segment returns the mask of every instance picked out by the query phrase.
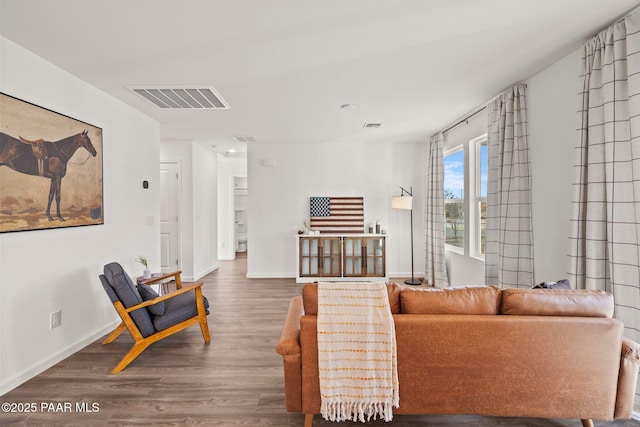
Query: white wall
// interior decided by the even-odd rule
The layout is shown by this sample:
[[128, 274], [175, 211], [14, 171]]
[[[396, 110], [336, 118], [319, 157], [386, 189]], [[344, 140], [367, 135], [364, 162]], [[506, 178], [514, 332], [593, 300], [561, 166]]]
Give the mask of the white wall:
[[[363, 144], [249, 144], [248, 149], [248, 168], [249, 194], [248, 221], [250, 225], [248, 232], [248, 277], [258, 278], [273, 277], [295, 277], [295, 233], [309, 217], [309, 196], [364, 196], [365, 223], [380, 221], [382, 228], [387, 230], [388, 238], [387, 247], [388, 269], [391, 276], [409, 277], [411, 273], [410, 242], [410, 220], [408, 211], [395, 210], [391, 209], [391, 196], [400, 194], [399, 186], [414, 188], [414, 253], [416, 275], [424, 275], [424, 193], [426, 150], [426, 142], [406, 143], [388, 143]], [[273, 167], [261, 166], [261, 159], [272, 159], [277, 164]]]
[[193, 263], [194, 279], [199, 279], [210, 272], [218, 268], [217, 231], [218, 218], [217, 207], [217, 155], [210, 149], [198, 143], [194, 143], [192, 147], [193, 157], [193, 240]]
[[533, 183], [532, 188], [535, 283], [546, 281], [555, 281], [566, 277], [568, 264], [567, 251], [568, 253], [569, 220], [572, 214], [570, 201], [572, 184], [574, 176], [574, 149], [576, 142], [577, 79], [579, 67], [579, 51], [578, 49], [528, 80], [528, 114]]
[[233, 187], [234, 183], [233, 176], [247, 176], [247, 157], [227, 157], [218, 153], [218, 255], [219, 260], [230, 260], [235, 259], [234, 220], [234, 194]]
[[181, 180], [180, 220], [181, 252], [180, 266], [184, 280], [191, 281], [197, 280], [218, 267], [217, 260], [217, 165], [216, 154], [195, 141], [160, 141], [160, 162], [177, 162], [180, 166]]
[[[4, 93], [103, 128], [104, 225], [0, 234], [0, 395], [5, 393], [103, 335], [115, 326], [118, 318], [98, 279], [104, 264], [113, 261], [120, 262], [131, 275], [142, 274], [142, 266], [133, 260], [140, 253], [150, 259], [152, 268], [159, 269], [159, 194], [155, 185], [159, 180], [159, 123], [127, 106], [4, 38], [0, 38], [0, 90]], [[62, 326], [49, 331], [49, 314], [62, 309]], [[143, 179], [153, 184], [146, 191], [142, 187]]]

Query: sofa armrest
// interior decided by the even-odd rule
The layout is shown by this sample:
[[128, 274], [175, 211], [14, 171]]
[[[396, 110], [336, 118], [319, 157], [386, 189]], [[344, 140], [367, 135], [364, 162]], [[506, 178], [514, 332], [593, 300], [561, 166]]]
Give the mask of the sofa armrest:
[[302, 412], [302, 366], [300, 336], [300, 319], [304, 314], [303, 304], [301, 295], [291, 299], [289, 309], [285, 320], [280, 338], [276, 348], [277, 353], [283, 356], [285, 397], [285, 402], [287, 411], [292, 412]]
[[277, 353], [283, 356], [288, 355], [301, 354], [300, 338], [300, 319], [304, 314], [301, 296], [297, 296], [291, 299], [290, 305], [276, 349]]
[[619, 374], [614, 418], [631, 418], [633, 409], [639, 368], [640, 366], [640, 344], [624, 337], [622, 343], [620, 369]]

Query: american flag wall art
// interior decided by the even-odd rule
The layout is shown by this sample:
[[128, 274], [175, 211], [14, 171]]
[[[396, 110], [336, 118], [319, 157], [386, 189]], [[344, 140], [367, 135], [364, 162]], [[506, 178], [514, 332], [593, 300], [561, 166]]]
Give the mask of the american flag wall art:
[[326, 234], [331, 233], [339, 234], [360, 233], [364, 233], [364, 202], [363, 197], [310, 197], [310, 228]]

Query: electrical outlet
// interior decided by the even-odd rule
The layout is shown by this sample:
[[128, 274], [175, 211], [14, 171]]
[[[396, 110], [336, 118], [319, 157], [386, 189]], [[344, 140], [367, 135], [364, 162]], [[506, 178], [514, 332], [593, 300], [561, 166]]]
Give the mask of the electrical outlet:
[[52, 329], [61, 326], [61, 310], [60, 310], [50, 313], [50, 329]]

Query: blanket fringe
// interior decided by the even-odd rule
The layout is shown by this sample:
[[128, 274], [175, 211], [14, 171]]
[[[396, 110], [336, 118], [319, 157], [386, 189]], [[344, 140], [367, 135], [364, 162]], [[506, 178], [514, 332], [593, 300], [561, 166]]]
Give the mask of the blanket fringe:
[[393, 419], [392, 410], [392, 406], [399, 408], [398, 403], [389, 401], [385, 402], [371, 402], [367, 403], [359, 402], [328, 402], [323, 400], [321, 404], [321, 413], [324, 419], [334, 422], [351, 421], [359, 421], [363, 423], [372, 420], [376, 420], [378, 416], [387, 423]]

